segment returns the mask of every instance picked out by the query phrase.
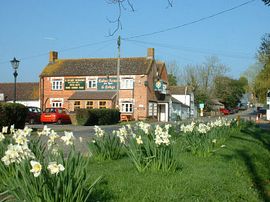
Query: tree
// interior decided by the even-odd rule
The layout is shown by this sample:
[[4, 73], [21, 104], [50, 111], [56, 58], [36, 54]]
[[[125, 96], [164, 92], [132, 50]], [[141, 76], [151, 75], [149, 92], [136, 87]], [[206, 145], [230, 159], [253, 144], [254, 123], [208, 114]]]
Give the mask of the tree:
[[179, 71], [179, 67], [175, 61], [171, 62], [167, 64], [167, 69], [169, 73], [168, 76], [169, 85], [174, 86], [178, 85], [177, 84], [177, 77], [179, 78], [178, 74], [176, 73]]
[[214, 82], [215, 86], [214, 91], [215, 96], [227, 107], [234, 107], [238, 104], [240, 99], [245, 92], [245, 89], [246, 81], [244, 81], [244, 79], [235, 80], [225, 76], [219, 76], [221, 77], [217, 77]]
[[169, 85], [172, 86], [176, 86], [177, 84], [177, 80], [175, 75], [170, 73], [169, 72], [168, 77]]
[[260, 47], [258, 51], [258, 60], [263, 64], [263, 68], [262, 69], [258, 74], [255, 79], [255, 91], [256, 95], [260, 102], [265, 102], [266, 98], [266, 93], [270, 88], [270, 35], [268, 32], [262, 39]]
[[264, 5], [270, 6], [270, 0], [261, 0], [266, 4]]
[[[108, 19], [109, 23], [116, 24], [116, 26], [113, 31], [109, 31], [109, 35], [112, 36], [117, 32], [117, 31], [122, 29], [122, 25], [121, 21], [122, 13], [123, 10], [127, 10], [128, 7], [133, 13], [135, 10], [134, 6], [131, 0], [107, 0], [107, 3], [110, 4], [117, 6], [118, 12], [117, 17], [115, 19], [111, 19], [107, 18], [107, 21]], [[168, 7], [172, 7], [173, 5], [173, 0], [167, 0], [168, 6]]]

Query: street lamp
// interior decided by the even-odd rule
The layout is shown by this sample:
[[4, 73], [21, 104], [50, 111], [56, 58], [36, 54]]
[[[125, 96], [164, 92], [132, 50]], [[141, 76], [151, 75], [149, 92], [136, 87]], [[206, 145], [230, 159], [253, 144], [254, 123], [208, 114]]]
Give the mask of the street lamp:
[[13, 77], [14, 75], [14, 98], [13, 103], [17, 102], [16, 101], [16, 79], [18, 75], [17, 70], [19, 66], [19, 62], [21, 62], [14, 57], [14, 59], [10, 61], [12, 66], [14, 70]]

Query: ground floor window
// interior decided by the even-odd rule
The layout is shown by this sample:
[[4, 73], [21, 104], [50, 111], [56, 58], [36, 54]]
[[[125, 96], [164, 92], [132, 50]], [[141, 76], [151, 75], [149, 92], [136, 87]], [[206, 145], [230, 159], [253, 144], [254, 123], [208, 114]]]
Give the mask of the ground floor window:
[[149, 102], [148, 105], [148, 116], [157, 116], [157, 103], [153, 102]]
[[133, 111], [133, 103], [127, 102], [123, 102], [121, 105], [121, 112], [132, 113]]
[[99, 107], [100, 109], [105, 108], [106, 108], [106, 101], [99, 101]]
[[62, 103], [58, 101], [53, 101], [52, 103], [52, 107], [54, 107], [58, 108], [62, 107]]
[[77, 109], [81, 108], [80, 107], [80, 101], [75, 101], [74, 104], [74, 110]]
[[92, 101], [87, 101], [86, 104], [86, 108], [89, 109], [93, 109], [94, 107], [93, 108], [94, 102]]

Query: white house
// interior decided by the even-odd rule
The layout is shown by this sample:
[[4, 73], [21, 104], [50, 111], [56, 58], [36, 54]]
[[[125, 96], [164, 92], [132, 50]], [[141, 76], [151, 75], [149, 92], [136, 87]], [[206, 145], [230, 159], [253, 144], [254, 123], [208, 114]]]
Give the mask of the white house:
[[170, 86], [169, 88], [171, 96], [174, 98], [179, 101], [185, 105], [189, 107], [189, 112], [188, 117], [195, 117], [197, 116], [197, 112], [194, 101], [194, 94], [190, 88], [186, 86]]

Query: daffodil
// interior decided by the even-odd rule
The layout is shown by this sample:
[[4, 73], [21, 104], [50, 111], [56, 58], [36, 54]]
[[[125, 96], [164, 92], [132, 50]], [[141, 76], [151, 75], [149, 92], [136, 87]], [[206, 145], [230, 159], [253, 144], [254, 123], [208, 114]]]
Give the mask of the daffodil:
[[2, 126], [2, 133], [4, 134], [8, 133], [8, 126], [4, 126], [3, 128]]
[[69, 132], [65, 131], [64, 134], [65, 135], [60, 138], [64, 141], [64, 143], [67, 145], [72, 145], [75, 138], [73, 135], [73, 132]]
[[60, 171], [64, 171], [65, 169], [63, 165], [62, 164], [58, 164], [55, 162], [50, 162], [47, 168], [48, 168], [48, 169], [52, 175], [55, 174], [57, 175]]
[[42, 168], [42, 166], [39, 162], [35, 161], [31, 160], [33, 161], [30, 161], [30, 163], [32, 167], [33, 168], [29, 171], [32, 172], [34, 175], [34, 177], [38, 177], [40, 175]]
[[140, 136], [136, 138], [137, 144], [143, 144], [143, 142], [141, 136]]

